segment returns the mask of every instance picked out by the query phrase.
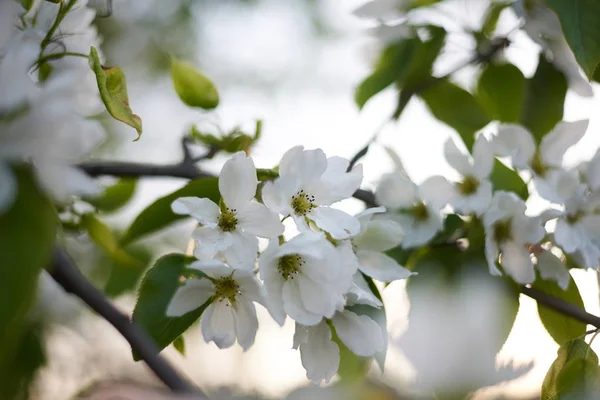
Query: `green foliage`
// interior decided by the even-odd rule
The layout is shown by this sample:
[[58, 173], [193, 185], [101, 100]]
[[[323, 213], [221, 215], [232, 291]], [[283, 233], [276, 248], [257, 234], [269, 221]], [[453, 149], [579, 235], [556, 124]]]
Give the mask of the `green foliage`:
[[183, 336], [182, 335], [173, 341], [173, 345], [176, 350], [182, 355], [185, 356], [185, 340]]
[[427, 105], [431, 113], [439, 120], [450, 126], [458, 132], [468, 149], [471, 150], [475, 139], [474, 134], [490, 122], [490, 118], [484, 109], [474, 97], [471, 93], [446, 80], [438, 80], [428, 88], [420, 93], [420, 95]]
[[546, 60], [543, 54], [540, 54], [538, 66], [533, 77], [527, 80], [525, 88], [525, 97], [524, 104], [520, 119], [521, 124], [530, 131], [538, 143], [541, 141], [542, 137], [552, 129], [558, 122], [562, 120], [563, 114], [564, 104], [567, 88], [567, 82], [565, 76]]
[[490, 176], [490, 180], [492, 183], [494, 191], [500, 190], [507, 191], [511, 191], [518, 195], [522, 199], [526, 201], [529, 195], [527, 185], [515, 170], [513, 170], [505, 165], [503, 163], [496, 159], [494, 165], [494, 167]]
[[234, 153], [242, 150], [248, 154], [252, 145], [258, 141], [262, 132], [262, 121], [257, 119], [254, 133], [252, 136], [243, 132], [240, 128], [235, 128], [227, 134], [218, 137], [210, 133], [204, 133], [199, 131], [197, 127], [193, 126], [190, 133], [190, 138], [195, 141], [215, 149], [229, 153]]
[[137, 245], [125, 247], [123, 250], [136, 259], [139, 266], [138, 268], [131, 268], [130, 264], [106, 257], [107, 259], [101, 262], [109, 269], [109, 277], [103, 289], [105, 295], [112, 297], [116, 297], [124, 293], [133, 291], [137, 286], [144, 272], [150, 263], [152, 256], [151, 252], [147, 248]]
[[188, 216], [173, 213], [171, 209], [171, 203], [178, 198], [187, 196], [206, 197], [218, 204], [220, 197], [217, 178], [201, 178], [190, 182], [180, 189], [172, 193], [157, 200], [141, 212], [135, 219], [121, 239], [120, 243], [123, 245], [128, 244], [142, 237], [166, 227], [172, 223]]
[[[540, 318], [544, 326], [552, 338], [560, 345], [562, 345], [573, 339], [583, 335], [586, 331], [586, 324], [562, 313], [558, 312], [538, 303], [537, 306]], [[537, 289], [546, 293], [556, 298], [563, 300], [584, 310], [584, 304], [576, 284], [571, 277], [569, 283], [567, 290], [563, 291], [555, 281], [541, 279], [539, 275], [532, 286]]]
[[439, 244], [443, 244], [448, 242], [452, 239], [457, 239], [456, 234], [461, 232], [465, 225], [464, 220], [459, 216], [455, 214], [448, 214], [445, 219], [442, 231], [437, 234], [430, 242], [433, 245]]
[[478, 32], [482, 37], [487, 38], [491, 37], [495, 30], [500, 16], [502, 12], [506, 8], [511, 5], [512, 1], [508, 1], [504, 2], [496, 2], [491, 4], [487, 10], [484, 19], [480, 32]]
[[596, 0], [573, 0], [569, 1], [559, 0], [546, 0], [546, 4], [557, 14], [561, 24], [564, 35], [578, 62], [590, 80], [600, 61], [600, 3]]
[[98, 87], [100, 95], [107, 110], [112, 117], [136, 129], [138, 136], [137, 141], [140, 137], [142, 132], [142, 122], [140, 118], [132, 112], [129, 103], [125, 75], [121, 68], [117, 67], [104, 67], [101, 63], [96, 49], [91, 47], [89, 58], [91, 67], [96, 77]]
[[514, 123], [518, 123], [523, 105], [525, 90], [525, 78], [521, 71], [515, 66], [511, 64], [489, 64], [480, 76], [477, 87], [477, 96], [480, 102], [492, 118], [501, 122]]
[[[182, 276], [186, 276], [186, 266], [195, 259], [179, 254], [168, 254], [157, 260], [154, 266], [147, 271], [140, 286], [137, 302], [132, 317], [133, 321], [141, 326], [155, 341], [161, 350], [173, 342], [195, 322], [199, 319], [206, 307], [210, 304], [210, 300], [198, 308], [180, 317], [167, 317], [165, 313], [169, 303], [180, 284]], [[139, 356], [133, 352], [134, 360], [139, 361]]]
[[91, 239], [103, 249], [109, 257], [121, 265], [131, 269], [140, 271], [143, 266], [137, 259], [133, 257], [124, 250], [123, 249], [114, 235], [110, 228], [93, 214], [86, 214], [82, 216], [81, 223], [82, 227], [87, 231]]
[[574, 339], [563, 344], [558, 351], [558, 355], [545, 376], [542, 386], [541, 396], [541, 400], [568, 400], [591, 399], [596, 399], [600, 389], [600, 368], [598, 365], [598, 357], [583, 339]]
[[219, 103], [219, 96], [216, 88], [212, 82], [203, 74], [199, 71], [191, 64], [171, 58], [171, 76], [175, 90], [182, 102], [191, 107], [196, 107], [209, 110], [217, 107]]
[[1, 394], [3, 389], [9, 390], [16, 383], [10, 381], [16, 364], [23, 341], [28, 340], [26, 326], [28, 312], [34, 299], [41, 270], [49, 265], [53, 252], [58, 221], [53, 205], [40, 189], [30, 170], [20, 168], [14, 170], [18, 183], [18, 193], [12, 208], [0, 215], [0, 252], [2, 256], [0, 263], [0, 281], [2, 285], [0, 292], [0, 398], [12, 398]]
[[137, 179], [127, 178], [122, 178], [114, 184], [105, 188], [104, 192], [99, 196], [85, 198], [84, 200], [92, 205], [101, 212], [112, 212], [121, 208], [129, 202], [135, 193], [137, 183]]

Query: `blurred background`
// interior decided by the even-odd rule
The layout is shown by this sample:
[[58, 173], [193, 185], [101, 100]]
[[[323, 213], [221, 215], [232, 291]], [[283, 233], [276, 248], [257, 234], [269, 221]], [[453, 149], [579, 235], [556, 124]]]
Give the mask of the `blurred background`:
[[[141, 0], [113, 0], [111, 8], [108, 1], [93, 0], [100, 13], [97, 22], [107, 63], [122, 66], [127, 76], [131, 108], [144, 120], [144, 134], [139, 142], [132, 143], [135, 136], [131, 129], [107, 119], [105, 125], [110, 137], [93, 156], [98, 159], [162, 163], [177, 162], [182, 158], [180, 140], [193, 123], [210, 132], [228, 131], [238, 126], [251, 133], [257, 118], [264, 121], [262, 138], [251, 152], [257, 167], [273, 167], [288, 148], [301, 143], [307, 148], [321, 148], [328, 154], [350, 158], [364, 145], [395, 108], [396, 95], [391, 89], [375, 97], [360, 113], [353, 99], [355, 88], [371, 70], [380, 50], [378, 41], [367, 33], [373, 25], [352, 15], [352, 11], [363, 4], [363, 0], [195, 0], [181, 1]], [[41, 280], [39, 310], [45, 321], [42, 338], [47, 344], [44, 364], [34, 377], [33, 399], [68, 399], [98, 381], [119, 380], [153, 383], [155, 379], [143, 364], [132, 362], [128, 343], [107, 323], [89, 312], [79, 302], [63, 294], [49, 278]], [[292, 350], [293, 322], [281, 328], [259, 307], [260, 326], [255, 345], [245, 354], [237, 347], [221, 351], [213, 344], [205, 344], [197, 327], [186, 333], [186, 357], [169, 346], [163, 354], [195, 383], [208, 392], [227, 386], [233, 392], [279, 398], [308, 383], [298, 351]], [[391, 146], [400, 156], [411, 178], [417, 183], [436, 173], [455, 179], [456, 175], [444, 161], [442, 145], [455, 132], [432, 117], [420, 99], [413, 98], [397, 123], [387, 124], [362, 162], [365, 170], [364, 188], [373, 189], [379, 177], [393, 167], [382, 146]], [[539, 321], [534, 301], [523, 296], [514, 328], [495, 361], [497, 367], [510, 365], [528, 370], [521, 378], [477, 391], [475, 398], [537, 398], [544, 376], [559, 349]], [[391, 339], [384, 375], [374, 364], [369, 376], [400, 391], [409, 386], [417, 377], [401, 346], [409, 308], [404, 282], [395, 282], [383, 290]], [[135, 285], [142, 272], [120, 269], [83, 236], [70, 241], [69, 252], [98, 286], [104, 286], [120, 308], [130, 313], [135, 303]], [[485, 0], [447, 0], [447, 44], [433, 71], [439, 76], [470, 59], [475, 44], [465, 30], [479, 23], [489, 2]], [[173, 90], [169, 74], [169, 54], [196, 64], [217, 86], [222, 101], [216, 112], [195, 111], [182, 104]], [[568, 92], [564, 120], [591, 118], [587, 136], [566, 155], [568, 164], [591, 158], [600, 143], [598, 119], [592, 111], [600, 109], [599, 100], [582, 98]], [[514, 31], [519, 21], [509, 8], [502, 13], [496, 33], [512, 38], [504, 56], [530, 77], [535, 70], [540, 49], [523, 33]], [[136, 214], [159, 197], [185, 184], [184, 180], [153, 178], [139, 181], [133, 201], [127, 207], [105, 219], [116, 231], [125, 229]], [[130, 250], [149, 264], [158, 257], [171, 251], [185, 252], [194, 223], [175, 225]], [[596, 271], [571, 270], [589, 313], [600, 314]], [[427, 340], [443, 343], [445, 323], [421, 326]], [[472, 86], [477, 66], [462, 69], [454, 79], [466, 88]], [[200, 166], [217, 174], [226, 156], [219, 156]], [[351, 199], [341, 207], [354, 212], [362, 210], [362, 204]], [[482, 316], [495, 310], [493, 303], [478, 308]], [[592, 348], [600, 350], [599, 340]]]

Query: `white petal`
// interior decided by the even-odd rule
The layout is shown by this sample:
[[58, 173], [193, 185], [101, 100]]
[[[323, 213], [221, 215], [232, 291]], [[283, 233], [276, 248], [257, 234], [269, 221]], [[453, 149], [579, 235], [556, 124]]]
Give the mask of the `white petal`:
[[45, 190], [49, 192], [53, 198], [61, 202], [68, 200], [70, 196], [74, 194], [92, 196], [101, 194], [103, 189], [95, 180], [81, 170], [73, 166], [60, 164], [55, 162], [36, 162], [35, 164], [37, 177], [39, 182]]
[[356, 218], [361, 222], [361, 226], [366, 225], [370, 220], [371, 222], [372, 218], [375, 214], [384, 213], [386, 212], [386, 208], [383, 206], [377, 206], [379, 207], [374, 207], [368, 208], [362, 211], [355, 215]]
[[217, 222], [220, 215], [219, 206], [209, 199], [208, 198], [188, 197], [182, 197], [172, 202], [171, 207], [172, 211], [177, 214], [190, 215], [204, 225], [214, 226]]
[[406, 177], [398, 173], [391, 174], [384, 174], [375, 192], [376, 201], [390, 210], [395, 210], [401, 208], [407, 208], [412, 206], [416, 202], [420, 200], [418, 195], [419, 191], [418, 186], [416, 185]]
[[383, 303], [373, 294], [366, 281], [360, 272], [358, 272], [353, 275], [353, 285], [349, 290], [347, 294], [347, 305], [362, 304], [367, 305], [375, 308], [379, 308], [383, 306]]
[[241, 270], [236, 270], [234, 274], [234, 280], [238, 283], [240, 292], [243, 297], [251, 301], [257, 302], [260, 304], [265, 305], [265, 300], [264, 289], [258, 280], [255, 276], [253, 272], [249, 271]]
[[309, 312], [314, 314], [323, 316], [330, 319], [334, 314], [339, 304], [344, 301], [341, 295], [336, 296], [328, 286], [313, 281], [301, 274], [299, 274], [294, 278], [295, 284], [298, 288], [303, 307]]
[[332, 337], [330, 329], [326, 323], [322, 323], [314, 327], [309, 327], [309, 337], [307, 342], [300, 345], [301, 360], [303, 365], [307, 372], [307, 376], [313, 384], [319, 384], [323, 381], [328, 382], [337, 372], [340, 360], [339, 349], [338, 345], [331, 340]]
[[295, 325], [295, 331], [293, 339], [293, 349], [298, 349], [300, 345], [308, 342], [309, 338], [308, 327], [300, 324], [296, 322]]
[[307, 183], [307, 189], [310, 194], [314, 195], [316, 204], [323, 205], [330, 205], [334, 203], [351, 197], [354, 192], [359, 188], [363, 177], [362, 165], [355, 166], [350, 172], [346, 172], [349, 165], [349, 161], [340, 157], [331, 157], [327, 159], [327, 168], [323, 174], [314, 186]]
[[16, 180], [10, 168], [4, 164], [0, 162], [0, 214], [9, 209], [13, 202], [16, 197], [18, 188]]
[[304, 150], [300, 145], [287, 151], [282, 158], [279, 167], [279, 171], [281, 179], [288, 179], [291, 177], [299, 177], [302, 183], [307, 183], [317, 182], [321, 176], [325, 171], [327, 167], [327, 159], [325, 153], [320, 149], [308, 150]]
[[383, 350], [384, 344], [383, 336], [380, 326], [374, 321], [366, 315], [358, 315], [348, 310], [344, 310], [343, 312], [339, 312], [331, 319], [338, 335], [344, 344], [355, 354], [361, 356], [371, 356], [377, 352]]
[[467, 176], [473, 175], [474, 169], [469, 159], [468, 155], [459, 150], [452, 138], [448, 138], [444, 144], [444, 155], [449, 165], [462, 175]]
[[224, 201], [228, 208], [233, 209], [241, 208], [255, 196], [256, 192], [257, 182], [256, 169], [251, 158], [247, 157], [244, 152], [237, 152], [234, 156], [225, 163], [221, 171], [219, 178], [219, 190]]
[[361, 234], [352, 239], [352, 243], [358, 248], [361, 249], [377, 251], [385, 251], [398, 246], [403, 239], [405, 235], [401, 225], [395, 221], [391, 220], [376, 219], [368, 222]]
[[533, 282], [535, 278], [534, 270], [529, 251], [524, 246], [522, 243], [515, 243], [511, 239], [500, 244], [501, 254], [501, 264], [505, 272], [513, 278], [515, 282], [522, 284], [529, 284]]
[[283, 234], [284, 227], [280, 220], [278, 215], [270, 210], [264, 205], [253, 201], [249, 203], [242, 209], [238, 211], [237, 215], [239, 228], [243, 230], [245, 233], [265, 238], [270, 238]]
[[234, 311], [233, 314], [234, 315], [235, 327], [238, 342], [245, 352], [253, 345], [258, 327], [258, 321], [254, 304], [249, 300], [245, 300], [241, 297], [232, 307]]
[[360, 222], [354, 217], [340, 210], [325, 206], [321, 206], [311, 210], [307, 215], [310, 219], [314, 221], [317, 226], [330, 234], [335, 239], [345, 239], [357, 235], [360, 231]]
[[487, 180], [483, 180], [479, 185], [475, 193], [468, 195], [458, 195], [452, 199], [451, 204], [452, 206], [457, 212], [466, 214], [470, 213], [474, 213], [479, 216], [486, 212], [489, 208], [492, 197], [492, 184]]
[[430, 205], [439, 211], [446, 206], [454, 194], [454, 190], [452, 186], [445, 177], [439, 176], [432, 176], [419, 185], [419, 191], [424, 202]]
[[197, 258], [209, 258], [215, 255], [216, 253], [224, 251], [232, 245], [232, 235], [229, 233], [225, 233], [218, 228], [214, 228], [206, 226], [201, 226], [203, 227], [196, 228], [192, 234], [192, 238], [196, 239], [197, 245], [195, 252], [200, 256]]
[[186, 268], [195, 269], [209, 276], [217, 279], [220, 278], [230, 276], [234, 270], [222, 262], [221, 260], [212, 259], [210, 260], [201, 260], [195, 261], [188, 265]]
[[225, 301], [218, 301], [208, 306], [201, 317], [201, 329], [206, 344], [213, 340], [219, 349], [230, 348], [235, 342], [236, 338], [234, 312], [231, 306]]
[[569, 83], [569, 88], [582, 97], [592, 97], [594, 93], [590, 82], [581, 75], [579, 66], [573, 52], [562, 35], [558, 40], [548, 40], [547, 43], [552, 53], [553, 58], [552, 62], [557, 68], [565, 74]]
[[499, 253], [498, 245], [493, 236], [493, 231], [491, 232], [486, 232], [485, 243], [485, 253], [488, 266], [490, 274], [496, 276], [500, 276], [501, 272], [498, 268], [496, 264], [498, 259]]
[[494, 151], [492, 143], [485, 136], [480, 134], [477, 138], [473, 147], [473, 162], [474, 176], [479, 179], [482, 180], [489, 176], [493, 169], [495, 160], [494, 155]]
[[322, 315], [315, 314], [308, 311], [303, 305], [297, 283], [292, 280], [288, 280], [283, 284], [282, 295], [283, 307], [287, 315], [296, 321], [307, 326], [317, 325], [322, 319]]
[[425, 220], [416, 221], [411, 215], [399, 215], [393, 216], [394, 220], [400, 223], [405, 231], [405, 236], [400, 245], [405, 248], [411, 248], [423, 245], [430, 241], [443, 227], [443, 223], [438, 211], [430, 209], [428, 209], [430, 216]]
[[209, 298], [215, 294], [215, 288], [213, 283], [207, 279], [188, 279], [185, 284], [178, 288], [170, 302], [166, 310], [166, 315], [170, 317], [176, 317], [181, 316], [203, 305]]
[[552, 202], [561, 204], [566, 202], [580, 186], [579, 179], [576, 173], [560, 169], [552, 169], [554, 170], [547, 171], [544, 177], [536, 176], [534, 178], [534, 182], [536, 190], [540, 196]]
[[541, 220], [537, 217], [532, 217], [522, 216], [518, 217], [514, 216], [512, 220], [511, 225], [511, 237], [517, 242], [527, 244], [536, 244], [543, 238], [546, 232], [541, 224]]
[[510, 157], [514, 166], [518, 168], [527, 168], [535, 153], [536, 147], [535, 142], [530, 132], [518, 125], [507, 124], [499, 127], [497, 136], [494, 137], [492, 143], [496, 154], [503, 157]]
[[400, 265], [392, 258], [380, 252], [365, 250], [358, 250], [357, 255], [359, 262], [359, 269], [368, 276], [383, 282], [390, 282], [401, 279], [405, 279], [415, 274]]
[[536, 254], [537, 261], [536, 265], [542, 279], [547, 280], [555, 280], [563, 290], [566, 290], [570, 281], [570, 275], [568, 270], [561, 260], [549, 251], [547, 250], [543, 250], [538, 254]]
[[377, 0], [373, 0], [365, 3], [353, 11], [353, 14], [358, 17], [363, 18], [383, 19], [400, 17], [403, 13], [401, 12], [404, 1]]
[[324, 234], [320, 232], [309, 231], [298, 235], [289, 240], [277, 248], [276, 253], [277, 258], [286, 255], [297, 254], [318, 260], [322, 260], [335, 255], [335, 249], [331, 243], [327, 241]]
[[277, 270], [277, 258], [275, 258], [275, 254], [279, 247], [276, 243], [272, 241], [267, 248], [261, 255], [259, 259], [259, 270], [260, 276], [264, 282], [266, 294], [266, 307], [275, 321], [280, 325], [284, 325], [286, 314], [283, 307], [282, 293], [284, 282], [284, 280]]
[[561, 168], [564, 154], [567, 150], [581, 139], [585, 133], [589, 124], [589, 120], [580, 120], [573, 122], [560, 122], [555, 126], [553, 130], [544, 136], [540, 144], [540, 154], [545, 164]]
[[231, 234], [231, 244], [223, 253], [228, 264], [232, 267], [247, 270], [251, 270], [254, 268], [258, 254], [258, 239], [253, 236], [249, 236], [235, 232]]
[[570, 224], [564, 219], [559, 219], [556, 224], [554, 234], [554, 238], [556, 242], [566, 253], [571, 253], [575, 251], [581, 246], [583, 241], [581, 236], [582, 232], [581, 232]]
[[524, 214], [527, 208], [525, 203], [513, 192], [495, 191], [489, 208], [483, 215], [484, 226], [488, 227], [496, 223], [497, 221], [505, 219], [514, 215]]

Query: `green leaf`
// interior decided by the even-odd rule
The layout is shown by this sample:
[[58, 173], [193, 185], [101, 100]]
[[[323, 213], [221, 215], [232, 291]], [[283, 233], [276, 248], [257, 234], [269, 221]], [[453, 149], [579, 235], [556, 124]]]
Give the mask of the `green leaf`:
[[561, 24], [564, 35], [578, 62], [590, 80], [591, 79], [597, 66], [600, 62], [600, 3], [596, 0], [572, 0], [568, 1], [560, 0], [546, 0], [546, 4], [557, 14]]
[[140, 266], [140, 268], [131, 268], [129, 264], [125, 264], [117, 260], [112, 259], [107, 256], [103, 263], [110, 271], [109, 278], [104, 287], [104, 294], [110, 297], [117, 297], [124, 293], [133, 291], [137, 286], [142, 277], [145, 270], [150, 263], [152, 256], [151, 252], [147, 248], [135, 245], [123, 249], [130, 255], [135, 258]]
[[597, 398], [598, 391], [600, 390], [600, 368], [598, 365], [598, 358], [596, 354], [583, 339], [574, 339], [567, 342], [559, 348], [557, 357], [546, 374], [542, 385], [541, 400], [573, 400]]
[[208, 198], [218, 204], [220, 197], [217, 178], [202, 178], [190, 182], [182, 188], [172, 193], [157, 200], [145, 209], [137, 216], [120, 241], [122, 245], [130, 243], [144, 236], [157, 231], [166, 227], [172, 223], [187, 217], [186, 215], [179, 215], [172, 212], [171, 207], [171, 203], [178, 198], [188, 196], [192, 196]]
[[104, 212], [112, 212], [121, 208], [129, 202], [135, 193], [137, 183], [137, 179], [127, 178], [123, 178], [114, 184], [105, 188], [104, 192], [99, 196], [95, 197], [84, 198], [84, 200], [92, 205], [97, 209]]
[[[560, 313], [538, 303], [537, 308], [542, 323], [552, 338], [561, 346], [570, 340], [583, 335], [586, 331], [586, 324], [564, 314]], [[584, 304], [576, 284], [571, 277], [569, 283], [567, 290], [563, 291], [555, 281], [541, 279], [539, 275], [532, 286], [537, 289], [554, 297], [572, 304], [584, 310]]]
[[[185, 275], [187, 265], [195, 259], [181, 254], [169, 254], [160, 258], [144, 277], [140, 286], [137, 302], [132, 317], [133, 321], [141, 326], [155, 341], [161, 351], [173, 342], [195, 322], [199, 319], [206, 307], [210, 304], [210, 300], [195, 310], [178, 317], [166, 317], [166, 309], [174, 294], [180, 285], [181, 277]], [[134, 353], [134, 360], [139, 361], [139, 357]]]
[[123, 250], [110, 228], [100, 220], [93, 214], [86, 214], [82, 216], [81, 224], [87, 231], [91, 239], [103, 249], [109, 257], [124, 266], [139, 271], [143, 266], [138, 260]]
[[480, 102], [484, 107], [492, 118], [499, 121], [514, 123], [518, 122], [523, 106], [525, 91], [525, 78], [521, 71], [515, 66], [511, 64], [489, 64], [479, 78], [477, 89], [477, 95]]
[[526, 202], [529, 195], [527, 185], [515, 170], [513, 170], [505, 165], [503, 163], [496, 159], [494, 165], [494, 167], [490, 176], [490, 180], [492, 183], [494, 191], [500, 190], [513, 192]]
[[173, 345], [176, 350], [182, 355], [185, 356], [185, 340], [183, 336], [181, 335], [176, 339], [174, 340]]
[[431, 113], [438, 119], [456, 130], [459, 134], [470, 151], [474, 143], [474, 134], [490, 122], [491, 120], [484, 109], [470, 93], [456, 85], [446, 80], [439, 80], [428, 88], [420, 93], [420, 95], [427, 105]]
[[504, 2], [492, 3], [486, 12], [482, 26], [481, 33], [483, 36], [488, 38], [492, 36], [496, 28], [497, 23], [501, 14], [504, 9], [511, 5], [512, 2], [508, 1], [509, 2]]
[[99, 92], [109, 114], [114, 118], [136, 129], [138, 136], [137, 141], [140, 137], [142, 132], [142, 122], [140, 118], [132, 112], [129, 103], [125, 75], [121, 68], [117, 67], [104, 67], [101, 63], [96, 49], [91, 47], [89, 56], [91, 67], [96, 77]]
[[432, 240], [431, 238], [430, 244], [443, 244], [448, 242], [454, 237], [457, 232], [460, 232], [465, 225], [465, 221], [456, 214], [450, 214], [445, 218], [442, 231], [437, 234]]
[[[43, 268], [47, 267], [51, 260], [55, 243], [58, 218], [51, 202], [39, 188], [31, 171], [23, 168], [15, 168], [14, 173], [18, 183], [18, 190], [16, 198], [11, 208], [0, 215], [0, 251], [2, 255], [0, 263], [0, 280], [2, 287], [0, 291], [0, 377], [7, 377], [13, 366], [13, 358], [17, 350], [27, 322], [28, 312], [35, 298], [40, 273]], [[4, 386], [0, 379], [0, 387]]]
[[217, 107], [219, 103], [219, 96], [216, 88], [212, 82], [203, 74], [199, 71], [191, 64], [171, 58], [171, 76], [175, 90], [182, 102], [191, 107], [196, 107], [204, 109], [213, 109]]
[[538, 66], [533, 77], [527, 80], [525, 90], [525, 97], [524, 104], [520, 120], [521, 124], [531, 132], [538, 143], [541, 141], [542, 137], [552, 129], [558, 122], [562, 120], [563, 115], [564, 103], [567, 90], [567, 82], [565, 76], [546, 60], [542, 53], [539, 58]]

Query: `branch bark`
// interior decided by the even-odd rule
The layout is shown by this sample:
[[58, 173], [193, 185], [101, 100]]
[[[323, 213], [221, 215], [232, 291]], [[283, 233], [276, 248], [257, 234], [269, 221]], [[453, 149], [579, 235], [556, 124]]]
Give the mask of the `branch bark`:
[[87, 280], [79, 271], [67, 254], [62, 249], [56, 249], [54, 256], [53, 263], [50, 273], [54, 280], [63, 287], [65, 291], [78, 297], [116, 328], [119, 332], [129, 343], [134, 351], [138, 353], [157, 377], [174, 392], [202, 395], [196, 388], [185, 379], [163, 358], [158, 355], [160, 351], [152, 339], [138, 326], [111, 304], [106, 297]]

